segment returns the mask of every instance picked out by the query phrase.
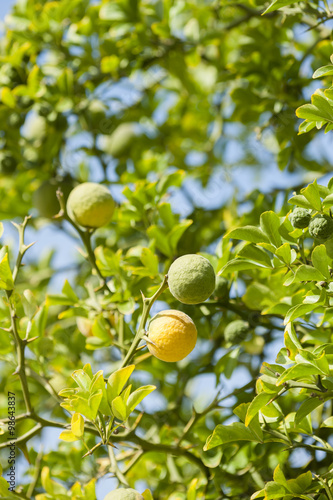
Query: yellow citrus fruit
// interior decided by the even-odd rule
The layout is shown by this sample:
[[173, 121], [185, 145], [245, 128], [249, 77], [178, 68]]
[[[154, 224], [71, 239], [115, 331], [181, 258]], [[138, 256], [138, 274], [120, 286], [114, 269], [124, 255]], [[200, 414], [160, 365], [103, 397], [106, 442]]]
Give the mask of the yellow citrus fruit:
[[177, 310], [164, 310], [153, 317], [149, 323], [148, 332], [148, 337], [151, 342], [147, 342], [149, 351], [160, 360], [168, 362], [175, 362], [183, 359], [195, 348], [197, 337], [197, 330], [195, 325], [191, 318], [186, 314]]
[[91, 182], [86, 182], [75, 187], [70, 194], [67, 203], [67, 209], [68, 213], [76, 223], [84, 227], [94, 228], [98, 228], [108, 224], [112, 217], [114, 211], [115, 205], [114, 201], [108, 189], [104, 186], [100, 184]]

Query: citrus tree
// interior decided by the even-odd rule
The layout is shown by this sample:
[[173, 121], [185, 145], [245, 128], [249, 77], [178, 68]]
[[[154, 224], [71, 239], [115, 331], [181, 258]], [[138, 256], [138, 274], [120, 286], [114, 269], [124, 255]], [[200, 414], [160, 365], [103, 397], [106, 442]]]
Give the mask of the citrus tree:
[[[0, 274], [1, 466], [0, 497], [11, 499], [63, 500], [240, 499], [333, 500], [332, 436], [333, 361], [332, 322], [333, 218], [332, 139], [333, 118], [331, 5], [329, 1], [263, 1], [145, 0], [20, 0], [6, 19], [6, 29], [0, 45], [0, 199], [1, 229]], [[72, 246], [79, 250], [74, 265], [69, 258]], [[63, 267], [55, 266], [58, 251]], [[67, 243], [60, 250], [58, 239]]]

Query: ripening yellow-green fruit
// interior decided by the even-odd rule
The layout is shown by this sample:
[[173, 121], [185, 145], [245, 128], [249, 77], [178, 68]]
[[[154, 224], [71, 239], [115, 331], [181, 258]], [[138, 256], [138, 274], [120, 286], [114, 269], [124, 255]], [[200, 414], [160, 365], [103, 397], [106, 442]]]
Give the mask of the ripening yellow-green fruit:
[[163, 361], [170, 362], [175, 362], [183, 359], [195, 348], [197, 337], [197, 330], [195, 325], [191, 318], [186, 314], [177, 310], [165, 310], [155, 315], [150, 321], [148, 328], [148, 340], [147, 345], [149, 350], [154, 356]]
[[75, 187], [70, 194], [67, 203], [67, 209], [68, 213], [76, 223], [84, 227], [91, 228], [98, 228], [107, 225], [110, 221], [114, 212], [115, 204], [113, 199], [108, 189], [104, 186], [100, 184], [91, 182], [86, 182]]
[[213, 268], [208, 259], [202, 256], [195, 254], [187, 254], [175, 260], [170, 267], [168, 273], [168, 283], [171, 294], [178, 300], [185, 304], [197, 304], [206, 300], [214, 292], [215, 286], [215, 273]]

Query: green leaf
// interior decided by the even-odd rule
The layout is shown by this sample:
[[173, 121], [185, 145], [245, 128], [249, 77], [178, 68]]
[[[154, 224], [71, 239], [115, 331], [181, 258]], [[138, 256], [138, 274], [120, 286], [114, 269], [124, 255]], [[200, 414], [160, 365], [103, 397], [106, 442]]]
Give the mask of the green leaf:
[[310, 184], [305, 188], [301, 189], [301, 195], [302, 195], [307, 199], [311, 206], [313, 208], [318, 211], [322, 210], [322, 205], [320, 195], [317, 184], [316, 179], [314, 182]]
[[270, 12], [272, 12], [281, 8], [291, 5], [295, 3], [298, 3], [303, 0], [291, 0], [293, 1], [287, 0], [274, 0], [269, 6], [263, 13], [262, 15], [264, 15]]
[[287, 481], [288, 487], [288, 489], [294, 493], [299, 495], [303, 493], [311, 486], [312, 480], [312, 475], [311, 470], [307, 472], [302, 474], [295, 479], [290, 479]]
[[103, 395], [102, 390], [98, 390], [97, 392], [90, 396], [88, 400], [88, 404], [91, 410], [93, 418], [91, 419], [94, 420], [95, 420], [99, 409], [102, 398]]
[[110, 405], [114, 399], [119, 396], [123, 388], [127, 382], [133, 371], [134, 371], [135, 365], [130, 365], [120, 369], [111, 374], [108, 380], [107, 387], [107, 398]]
[[300, 265], [302, 266], [298, 267], [294, 275], [290, 277], [285, 281], [284, 285], [287, 286], [291, 285], [293, 283], [298, 283], [304, 281], [325, 281], [325, 277], [319, 270], [314, 268], [314, 267], [307, 265]]
[[228, 232], [223, 238], [230, 239], [237, 239], [247, 241], [254, 243], [259, 243], [264, 242], [269, 243], [269, 239], [267, 237], [261, 229], [255, 226], [246, 226], [234, 229]]
[[252, 260], [246, 259], [234, 259], [230, 261], [220, 270], [219, 275], [227, 275], [236, 272], [253, 269], [267, 268], [268, 266], [256, 263], [255, 264]]
[[143, 248], [141, 254], [140, 259], [144, 266], [148, 269], [151, 274], [151, 276], [154, 276], [158, 274], [158, 259], [156, 255], [154, 255], [152, 251], [148, 248]]
[[288, 265], [290, 265], [292, 261], [292, 254], [291, 250], [290, 245], [289, 243], [284, 243], [284, 244], [276, 249], [275, 253], [282, 261]]
[[117, 396], [112, 402], [112, 411], [116, 418], [121, 421], [126, 421], [127, 417], [127, 410], [126, 405], [123, 400], [121, 396]]
[[152, 225], [154, 226], [150, 226], [147, 230], [147, 233], [149, 237], [153, 241], [156, 246], [162, 253], [168, 257], [171, 257], [173, 252], [172, 251], [169, 241], [168, 236], [163, 230], [163, 229], [155, 225]]
[[285, 371], [278, 379], [276, 383], [277, 387], [281, 385], [285, 382], [289, 380], [293, 380], [301, 378], [306, 379], [314, 375], [322, 375], [323, 371], [309, 364], [301, 363], [303, 364], [297, 364], [285, 370]]
[[319, 78], [325, 76], [329, 76], [333, 75], [333, 65], [328, 65], [317, 69], [314, 73], [312, 77], [313, 78]]
[[271, 263], [271, 260], [267, 252], [259, 247], [252, 244], [247, 244], [249, 245], [245, 245], [238, 253], [237, 256], [243, 258], [254, 261], [269, 267], [273, 267]]
[[[5, 253], [0, 262], [0, 289], [9, 290], [13, 290], [14, 286], [14, 284], [8, 258], [8, 253]], [[4, 248], [1, 250], [4, 250], [5, 246]]]
[[296, 195], [294, 196], [288, 200], [288, 203], [304, 208], [308, 209], [312, 209], [313, 208], [311, 204], [304, 195]]
[[59, 436], [59, 440], [60, 439], [67, 442], [74, 442], [79, 440], [80, 438], [74, 435], [72, 431], [70, 430], [63, 430]]
[[268, 237], [270, 241], [274, 246], [279, 247], [281, 244], [281, 236], [279, 232], [280, 220], [278, 216], [272, 211], [268, 211], [261, 214], [260, 219], [260, 226], [263, 231]]
[[330, 263], [330, 260], [327, 255], [325, 245], [317, 245], [314, 249], [311, 256], [311, 259], [314, 266], [326, 279], [330, 280], [331, 276], [330, 275], [329, 267]]
[[83, 436], [84, 432], [84, 420], [82, 416], [78, 413], [74, 413], [71, 420], [71, 430], [74, 436], [79, 439]]
[[323, 401], [317, 398], [310, 398], [303, 402], [302, 404], [296, 413], [295, 420], [296, 425], [297, 425], [309, 414], [315, 409], [319, 406], [323, 405], [324, 403]]
[[253, 399], [248, 408], [245, 421], [245, 425], [248, 427], [252, 419], [256, 416], [263, 406], [264, 406], [269, 402], [272, 397], [272, 395], [264, 392], [261, 392]]
[[141, 401], [148, 395], [156, 389], [156, 386], [151, 385], [147, 385], [139, 388], [132, 393], [129, 397], [127, 403], [127, 407], [128, 415], [132, 412]]
[[229, 425], [224, 425], [220, 424], [215, 428], [213, 433], [207, 439], [204, 449], [206, 451], [213, 448], [217, 446], [240, 441], [245, 441], [260, 442], [257, 437], [250, 428], [239, 422], [236, 422]]
[[81, 369], [77, 370], [72, 373], [72, 377], [80, 388], [86, 391], [89, 391], [91, 380], [87, 373]]
[[73, 289], [70, 284], [66, 279], [62, 291], [62, 293], [70, 299], [74, 304], [78, 302], [79, 300]]

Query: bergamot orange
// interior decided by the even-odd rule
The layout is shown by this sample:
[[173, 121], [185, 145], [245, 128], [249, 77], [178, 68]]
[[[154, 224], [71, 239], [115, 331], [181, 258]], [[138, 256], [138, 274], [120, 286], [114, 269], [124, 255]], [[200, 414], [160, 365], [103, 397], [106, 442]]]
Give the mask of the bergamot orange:
[[104, 500], [144, 500], [144, 498], [140, 493], [133, 489], [129, 488], [125, 489], [126, 488], [117, 488], [119, 489], [113, 491], [109, 493], [105, 496]]
[[150, 342], [147, 342], [148, 348], [151, 353], [160, 360], [168, 362], [175, 362], [183, 359], [194, 349], [197, 338], [197, 330], [195, 325], [191, 318], [186, 314], [177, 310], [165, 310], [155, 315], [150, 321], [148, 329], [148, 337]]
[[311, 215], [308, 210], [298, 207], [293, 210], [293, 212], [289, 215], [289, 219], [294, 228], [298, 228], [302, 229], [307, 228], [311, 219]]
[[67, 209], [68, 213], [76, 223], [84, 227], [91, 228], [98, 228], [106, 225], [111, 219], [114, 211], [115, 205], [114, 201], [108, 189], [104, 186], [97, 183], [87, 182], [76, 186], [70, 194], [67, 203]]
[[312, 238], [316, 239], [320, 242], [324, 242], [328, 239], [333, 235], [333, 219], [329, 215], [325, 214], [319, 214], [312, 218], [309, 224], [309, 232]]
[[168, 273], [168, 281], [170, 292], [176, 299], [185, 304], [197, 304], [206, 300], [213, 292], [215, 288], [215, 273], [213, 268], [208, 259], [196, 254], [187, 254], [175, 260], [170, 267]]

